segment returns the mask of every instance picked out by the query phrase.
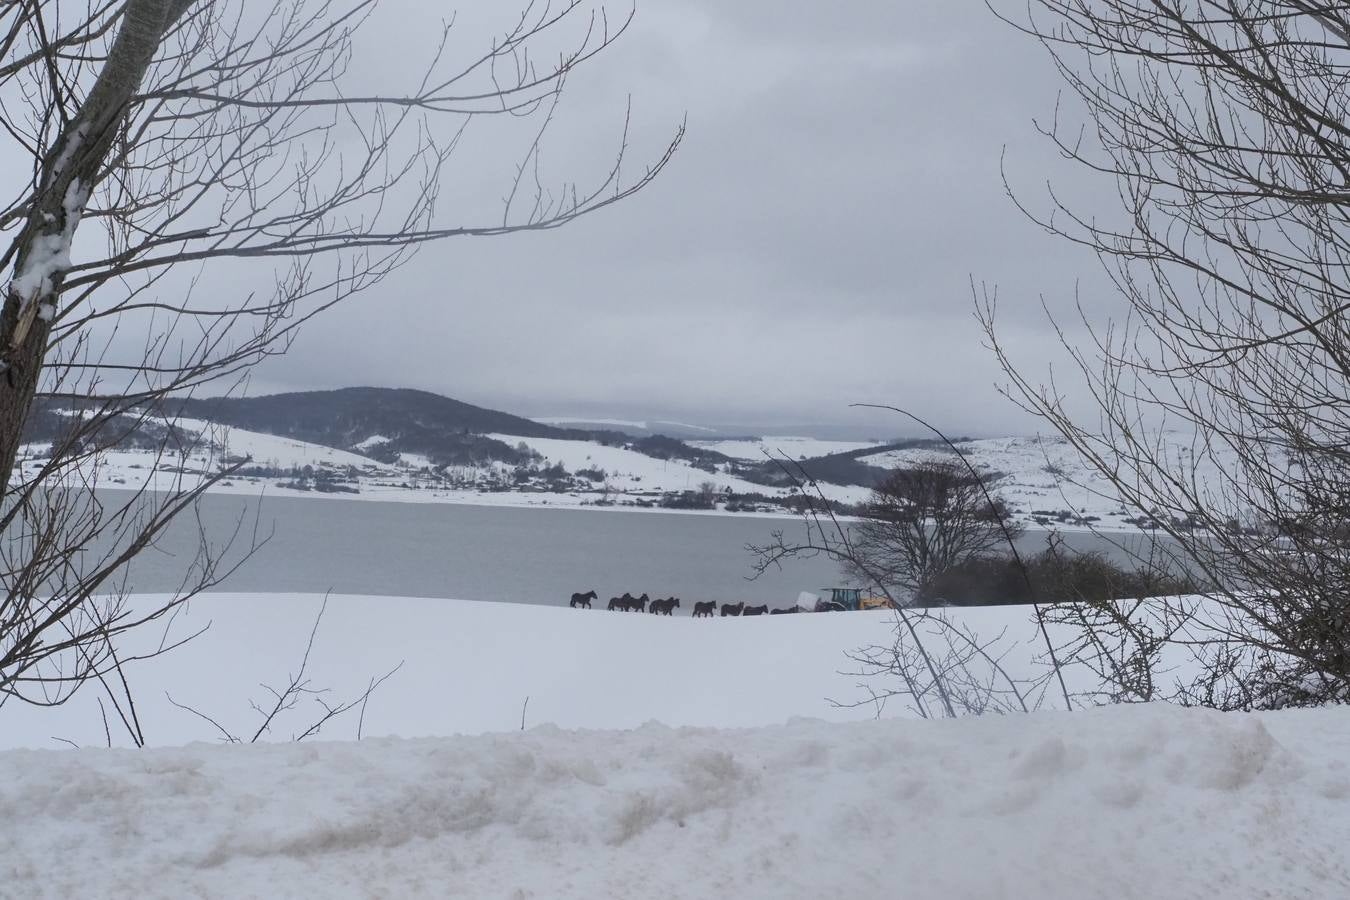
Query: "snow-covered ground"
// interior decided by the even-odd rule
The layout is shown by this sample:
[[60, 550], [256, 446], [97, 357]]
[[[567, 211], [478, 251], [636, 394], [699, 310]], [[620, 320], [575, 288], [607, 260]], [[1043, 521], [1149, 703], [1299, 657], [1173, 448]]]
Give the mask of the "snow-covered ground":
[[752, 730], [673, 729], [654, 723], [626, 732], [563, 731], [551, 726], [494, 736], [263, 746], [194, 746], [161, 750], [0, 753], [0, 806], [12, 814], [0, 855], [0, 892], [15, 898], [504, 898], [815, 900], [819, 898], [1035, 898], [1039, 900], [1185, 900], [1189, 898], [1342, 898], [1350, 895], [1350, 777], [1343, 750], [1350, 742], [1350, 716], [1342, 709], [1231, 716], [1156, 705], [947, 722], [882, 721], [842, 725], [803, 720]]
[[586, 468], [598, 468], [605, 471], [607, 483], [615, 490], [627, 492], [697, 490], [704, 481], [714, 484], [720, 493], [729, 488], [736, 492], [780, 493], [773, 489], [721, 473], [710, 473], [678, 460], [663, 460], [620, 447], [608, 446], [595, 442], [537, 438], [521, 438], [500, 433], [487, 436], [511, 444], [523, 443], [543, 455], [549, 463], [561, 463], [571, 472]]
[[[1155, 704], [935, 722], [909, 718], [903, 705], [840, 709], [825, 698], [859, 699], [843, 650], [888, 639], [891, 615], [881, 612], [702, 620], [533, 606], [385, 597], [331, 597], [306, 674], [328, 702], [344, 700], [402, 661], [365, 710], [360, 742], [355, 711], [328, 725], [313, 742], [286, 744], [320, 709], [312, 697], [284, 716], [263, 745], [222, 744], [214, 728], [166, 699], [206, 711], [230, 732], [248, 735], [258, 722], [248, 703], [296, 671], [320, 597], [311, 595], [212, 595], [195, 600], [175, 630], [213, 623], [207, 633], [173, 654], [132, 667], [150, 750], [99, 749], [105, 734], [92, 693], [51, 711], [9, 704], [0, 710], [0, 745], [52, 748], [64, 737], [87, 748], [0, 751], [0, 805], [12, 822], [0, 844], [0, 896], [20, 898], [322, 897], [599, 898], [943, 898], [1339, 898], [1350, 896], [1350, 760], [1350, 708], [1236, 715]], [[1028, 609], [953, 609], [964, 624], [990, 637], [1007, 627], [1002, 665], [1030, 675], [1040, 653]]]
[[[667, 725], [728, 728], [779, 724], [799, 715], [839, 721], [916, 715], [911, 703], [897, 698], [877, 709], [863, 685], [880, 690], [894, 683], [859, 676], [845, 652], [869, 645], [891, 646], [895, 620], [889, 611], [695, 619], [687, 598], [676, 616], [607, 612], [603, 596], [592, 609], [425, 598], [331, 595], [306, 670], [312, 686], [328, 689], [325, 701], [359, 696], [371, 679], [402, 665], [374, 696], [359, 727], [364, 735], [411, 737], [485, 733], [518, 728], [527, 697], [526, 722], [595, 729], [631, 728], [653, 719]], [[325, 601], [321, 594], [218, 594], [198, 596], [168, 625], [168, 642], [210, 626], [182, 650], [129, 666], [145, 740], [153, 746], [219, 738], [216, 729], [173, 702], [207, 712], [233, 734], [252, 733], [259, 718], [249, 706], [296, 671], [316, 615]], [[1000, 658], [1003, 670], [1020, 681], [1030, 706], [1064, 707], [1046, 681], [1046, 653], [1030, 607], [951, 608], [946, 614]], [[84, 746], [106, 743], [96, 692], [90, 691], [51, 711], [9, 703], [0, 708], [0, 747], [56, 747], [59, 738]], [[268, 737], [284, 740], [305, 728], [320, 705], [311, 699], [283, 717]], [[1069, 690], [1079, 697], [1098, 688], [1098, 681], [1085, 666], [1069, 666], [1064, 673]], [[152, 627], [122, 649], [127, 656], [158, 647], [163, 632]], [[325, 727], [322, 738], [355, 737], [359, 721], [350, 715]], [[952, 639], [930, 626], [920, 627], [936, 652]], [[1051, 638], [1062, 647], [1073, 635], [1052, 623]], [[154, 596], [136, 598], [141, 609], [152, 609]]]
[[[1126, 516], [1110, 487], [1082, 463], [1076, 453], [1062, 438], [1008, 437], [959, 442], [958, 447], [976, 469], [983, 473], [997, 473], [1004, 476], [991, 483], [1002, 497], [1019, 511], [1019, 518], [1024, 520], [1035, 511], [1055, 512], [1067, 510], [1077, 515], [1098, 517], [1106, 528]], [[953, 459], [953, 454], [939, 450], [917, 448], [892, 451], [861, 457], [861, 462], [889, 469], [934, 459]]]
[[[225, 456], [251, 456], [255, 464], [283, 467], [311, 465], [354, 466], [358, 468], [371, 465], [373, 460], [363, 455], [290, 438], [217, 425], [207, 421], [183, 418], [176, 420], [175, 425], [187, 431], [208, 436], [209, 442], [215, 445], [215, 459]], [[196, 454], [195, 459], [203, 464], [211, 461], [204, 447], [203, 452]], [[374, 437], [365, 442], [369, 448], [378, 445]]]
[[[838, 709], [826, 699], [857, 700], [856, 678], [842, 675], [844, 650], [890, 638], [890, 618], [882, 612], [713, 619], [691, 619], [688, 601], [674, 617], [605, 612], [603, 597], [594, 610], [439, 599], [332, 595], [318, 634], [309, 669], [315, 685], [331, 688], [331, 698], [359, 694], [372, 678], [403, 664], [368, 705], [363, 733], [409, 737], [509, 730], [518, 726], [528, 696], [527, 721], [571, 728], [631, 728], [653, 719], [672, 725], [735, 727], [778, 723], [803, 715], [843, 721], [871, 717], [873, 708]], [[181, 651], [132, 666], [133, 685], [140, 688], [138, 711], [149, 743], [160, 745], [217, 738], [212, 727], [169, 703], [161, 688], [169, 688], [175, 701], [210, 712], [232, 731], [245, 731], [255, 719], [247, 700], [264, 696], [259, 683], [276, 684], [295, 670], [323, 596], [299, 594], [212, 594], [196, 598], [172, 625], [172, 634], [186, 635], [209, 622], [211, 628]], [[0, 747], [52, 747], [56, 736], [83, 745], [105, 742], [95, 695], [91, 691], [59, 709], [45, 710], [9, 704], [0, 709]], [[323, 737], [350, 738], [356, 734], [356, 719], [348, 717], [325, 730]], [[308, 702], [273, 735], [284, 740], [317, 704]], [[1035, 635], [1030, 624], [1011, 630], [1029, 642]], [[997, 611], [987, 628], [999, 629], [1007, 614]]]
[[[1095, 469], [1091, 469], [1061, 436], [1038, 437], [1003, 437], [957, 442], [957, 446], [978, 471], [998, 476], [990, 485], [1017, 510], [1016, 518], [1023, 523], [1048, 522], [1059, 528], [1074, 528], [1076, 523], [1062, 521], [1064, 512], [1089, 520], [1092, 527], [1103, 530], [1135, 530], [1135, 526], [1123, 521], [1138, 514], [1122, 507], [1113, 488]], [[954, 459], [950, 452], [932, 449], [907, 449], [864, 456], [859, 461], [875, 466], [894, 468], [936, 458]], [[1168, 431], [1164, 443], [1168, 458], [1191, 459], [1193, 435]], [[1199, 484], [1221, 485], [1212, 461], [1201, 456], [1195, 467]], [[1224, 460], [1223, 465], [1232, 472], [1232, 464]], [[1222, 451], [1214, 451], [1221, 460]]]

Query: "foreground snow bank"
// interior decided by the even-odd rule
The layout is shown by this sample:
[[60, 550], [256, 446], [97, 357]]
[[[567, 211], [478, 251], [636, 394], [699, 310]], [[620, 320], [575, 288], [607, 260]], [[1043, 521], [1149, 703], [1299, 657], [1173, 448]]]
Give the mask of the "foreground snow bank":
[[12, 825], [0, 850], [0, 894], [17, 897], [178, 897], [767, 898], [1151, 898], [1350, 897], [1350, 778], [1342, 752], [1350, 743], [1350, 715], [1345, 708], [1236, 716], [1157, 705], [956, 721], [796, 722], [751, 730], [673, 729], [655, 725], [619, 732], [563, 731], [549, 725], [510, 735], [244, 747], [199, 745], [159, 750], [11, 751], [0, 754], [0, 805]]

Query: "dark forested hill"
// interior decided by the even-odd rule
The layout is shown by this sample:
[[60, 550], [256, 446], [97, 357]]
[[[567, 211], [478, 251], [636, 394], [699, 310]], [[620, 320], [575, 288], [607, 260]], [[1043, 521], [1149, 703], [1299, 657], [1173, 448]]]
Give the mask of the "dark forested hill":
[[[788, 472], [775, 460], [743, 461], [660, 434], [639, 437], [610, 430], [558, 427], [421, 390], [371, 387], [353, 387], [331, 390], [285, 393], [253, 397], [177, 398], [165, 401], [163, 413], [171, 418], [180, 416], [357, 452], [382, 462], [398, 462], [400, 454], [420, 454], [436, 465], [482, 465], [493, 461], [514, 465], [535, 461], [540, 456], [511, 437], [595, 441], [626, 448], [660, 459], [679, 459], [707, 471], [727, 471], [752, 482], [786, 488], [799, 476], [837, 483], [872, 486], [885, 471], [862, 463], [858, 457], [893, 447], [885, 446], [792, 462]], [[26, 430], [29, 441], [51, 441], [69, 427], [69, 411], [100, 402], [95, 398], [49, 395], [40, 398]], [[131, 433], [134, 418], [127, 418], [127, 428], [109, 428], [100, 438], [111, 445], [159, 438], [164, 431]]]
[[[512, 446], [482, 435], [495, 434], [572, 439], [593, 437], [590, 432], [558, 428], [492, 409], [484, 408], [425, 391], [355, 386], [336, 390], [285, 393], [257, 397], [186, 399], [171, 402], [172, 411], [183, 416], [345, 449], [361, 445], [366, 454], [376, 457], [398, 452], [421, 453], [441, 464], [468, 464], [493, 459], [516, 463], [518, 453]], [[369, 442], [376, 437], [388, 438], [386, 442]]]
[[354, 387], [333, 390], [285, 393], [255, 397], [190, 399], [178, 401], [178, 410], [183, 415], [273, 434], [288, 434], [300, 439], [332, 445], [352, 445], [378, 433], [387, 436], [422, 434], [435, 435], [458, 432], [511, 434], [526, 437], [573, 437], [582, 434], [420, 390], [367, 387]]

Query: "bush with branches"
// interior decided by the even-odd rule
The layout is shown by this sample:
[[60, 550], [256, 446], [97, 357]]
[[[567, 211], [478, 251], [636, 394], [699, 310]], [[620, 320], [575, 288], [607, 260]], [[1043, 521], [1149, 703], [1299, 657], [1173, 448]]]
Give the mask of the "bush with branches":
[[[202, 387], [228, 393], [258, 361], [285, 351], [303, 323], [343, 299], [380, 284], [421, 246], [445, 239], [554, 229], [623, 200], [650, 183], [672, 157], [684, 128], [644, 167], [624, 162], [629, 117], [620, 109], [610, 155], [592, 184], [547, 183], [541, 156], [569, 74], [612, 45], [629, 23], [581, 0], [527, 4], [477, 54], [455, 59], [453, 20], [431, 33], [422, 65], [405, 83], [378, 90], [357, 78], [361, 33], [382, 11], [379, 0], [135, 0], [80, 3], [40, 0], [0, 4], [0, 100], [5, 112], [0, 268], [8, 270], [0, 316], [0, 699], [58, 705], [86, 682], [122, 687], [119, 636], [172, 619], [172, 611], [225, 576], [222, 541], [204, 536], [178, 592], [148, 605], [129, 602], [126, 566], [209, 488], [247, 461], [177, 478], [117, 500], [95, 492], [103, 449], [154, 439], [146, 465], [169, 470], [189, 453], [213, 447], [210, 435], [184, 448], [170, 401]], [[485, 177], [460, 165], [456, 149], [471, 124], [515, 121], [515, 171], [504, 180], [502, 207], [459, 221], [440, 200], [448, 183]], [[53, 396], [67, 413], [47, 455], [25, 454], [23, 436], [36, 407]], [[234, 534], [246, 557], [262, 538], [242, 520]]]
[[[1009, 378], [1011, 396], [1063, 435], [1131, 510], [1172, 540], [1179, 563], [1208, 583], [1207, 603], [1182, 607], [1159, 602], [1086, 621], [1111, 633], [1086, 638], [1089, 653], [1115, 643], [1137, 644], [1136, 664], [1147, 664], [1159, 622], [1167, 634], [1189, 631], [1185, 644], [1200, 662], [1200, 674], [1174, 691], [1182, 699], [1230, 709], [1350, 700], [1350, 438], [1350, 94], [1350, 12], [1344, 5], [1285, 0], [1221, 3], [1036, 0], [1010, 21], [1044, 45], [1074, 99], [1042, 129], [1062, 155], [1113, 181], [1123, 206], [1116, 218], [1073, 206], [1053, 191], [1042, 212], [1023, 195], [1018, 204], [1046, 228], [1097, 253], [1128, 311], [1106, 322], [1082, 307], [1088, 338], [1077, 341], [1069, 323], [1054, 323], [1098, 411], [1087, 419], [1074, 416], [1058, 383], [1044, 384], [1013, 359], [998, 327], [995, 293], [986, 289], [977, 304], [988, 339]], [[1067, 121], [1074, 108], [1084, 113], [1086, 128]]]

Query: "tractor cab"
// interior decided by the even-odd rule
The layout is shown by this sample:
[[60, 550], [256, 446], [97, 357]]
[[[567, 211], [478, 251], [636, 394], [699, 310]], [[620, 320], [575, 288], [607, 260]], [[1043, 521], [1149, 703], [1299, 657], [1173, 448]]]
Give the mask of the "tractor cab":
[[823, 598], [817, 602], [816, 611], [855, 611], [860, 608], [862, 599], [861, 594], [861, 589], [836, 587], [822, 589], [822, 594], [829, 594], [828, 599]]
[[819, 599], [814, 610], [818, 612], [831, 611], [851, 611], [894, 608], [894, 604], [884, 596], [864, 596], [859, 588], [834, 587], [822, 589], [821, 594], [828, 594], [828, 599]]

